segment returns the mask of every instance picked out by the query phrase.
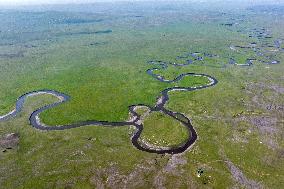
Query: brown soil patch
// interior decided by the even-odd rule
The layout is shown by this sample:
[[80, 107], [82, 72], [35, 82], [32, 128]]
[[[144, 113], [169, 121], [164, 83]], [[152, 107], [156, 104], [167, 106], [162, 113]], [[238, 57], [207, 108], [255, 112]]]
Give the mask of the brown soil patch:
[[[241, 169], [236, 166], [233, 162], [228, 159], [224, 151], [225, 150], [220, 149], [219, 152], [220, 156], [224, 159], [224, 161], [228, 168], [232, 176], [232, 177], [239, 186], [240, 184], [243, 188], [250, 189], [261, 189], [265, 188], [261, 185], [261, 183], [255, 181], [247, 178], [244, 174]], [[234, 188], [240, 188], [236, 186], [235, 186]]]
[[0, 147], [4, 149], [4, 151], [8, 149], [11, 149], [17, 147], [19, 143], [19, 134], [15, 133], [9, 133], [11, 134], [6, 134], [5, 136], [0, 139]]
[[264, 187], [259, 183], [253, 180], [248, 179], [238, 167], [234, 165], [231, 161], [227, 159], [225, 162], [230, 171], [233, 178], [236, 182], [248, 189], [260, 189]]

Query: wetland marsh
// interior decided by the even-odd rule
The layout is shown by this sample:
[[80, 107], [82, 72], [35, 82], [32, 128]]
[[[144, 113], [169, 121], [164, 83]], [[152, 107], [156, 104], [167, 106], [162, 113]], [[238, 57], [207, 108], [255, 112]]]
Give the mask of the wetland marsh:
[[96, 3], [88, 5], [56, 5], [10, 8], [0, 7], [0, 166], [0, 188], [281, 188], [284, 184], [283, 168], [284, 78], [283, 74], [284, 56], [284, 4], [241, 3], [224, 1], [223, 3], [183, 2], [138, 2]]

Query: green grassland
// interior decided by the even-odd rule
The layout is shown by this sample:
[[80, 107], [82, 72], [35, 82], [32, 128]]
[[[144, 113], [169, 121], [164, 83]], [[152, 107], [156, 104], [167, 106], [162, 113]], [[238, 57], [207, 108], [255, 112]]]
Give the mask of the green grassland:
[[189, 136], [188, 130], [181, 123], [167, 115], [162, 114], [164, 113], [158, 112], [152, 112], [144, 121], [144, 128], [143, 132], [141, 136], [141, 140], [146, 143], [154, 146], [163, 147], [174, 147], [184, 143]]
[[[277, 57], [282, 63], [275, 65], [268, 65], [258, 62], [249, 68], [226, 64], [231, 56], [242, 63], [253, 55], [253, 51], [235, 53], [229, 49], [231, 44], [248, 44], [257, 40], [237, 31], [233, 28], [220, 25], [245, 14], [244, 21], [237, 27], [242, 28], [267, 27], [276, 38], [284, 39], [283, 32], [284, 22], [274, 15], [248, 11], [242, 7], [237, 12], [228, 7], [218, 9], [212, 6], [181, 4], [171, 5], [164, 4], [151, 7], [148, 3], [129, 6], [122, 4], [109, 13], [85, 13], [81, 12], [39, 11], [41, 12], [0, 10], [0, 116], [12, 110], [18, 97], [27, 92], [44, 89], [56, 90], [69, 95], [72, 100], [44, 112], [40, 116], [43, 122], [49, 125], [67, 124], [88, 120], [123, 121], [129, 118], [128, 106], [138, 104], [153, 106], [162, 90], [172, 86], [193, 87], [208, 83], [207, 78], [188, 76], [176, 83], [163, 83], [146, 74], [146, 70], [155, 66], [146, 63], [151, 60], [159, 60], [167, 62], [176, 62], [176, 57], [191, 52], [204, 52], [218, 55], [220, 57], [208, 58], [188, 66], [180, 67], [170, 66], [165, 70], [158, 70], [154, 73], [162, 75], [167, 79], [173, 79], [180, 74], [189, 72], [209, 74], [218, 80], [217, 86], [192, 92], [171, 92], [166, 107], [172, 111], [184, 113], [191, 121], [198, 134], [198, 139], [191, 149], [180, 155], [158, 155], [140, 151], [131, 144], [132, 127], [107, 128], [94, 126], [50, 132], [36, 130], [30, 126], [28, 118], [35, 109], [59, 100], [49, 95], [41, 95], [28, 98], [23, 111], [13, 119], [0, 123], [0, 137], [12, 132], [20, 134], [20, 144], [15, 148], [0, 152], [0, 188], [98, 188], [102, 185], [106, 188], [158, 188], [162, 186], [168, 188], [247, 188], [245, 184], [236, 181], [225, 161], [230, 160], [250, 180], [254, 180], [265, 188], [280, 188], [284, 185], [283, 136], [283, 89], [284, 53], [277, 53]], [[184, 141], [188, 134], [186, 129], [176, 121], [158, 113], [153, 113], [144, 120], [145, 127], [141, 137], [154, 145], [163, 146], [174, 146]], [[179, 157], [184, 163], [178, 163], [170, 170], [171, 159]], [[266, 132], [267, 125], [257, 123], [267, 123], [275, 132]], [[204, 173], [198, 178], [197, 169], [203, 169]], [[138, 109], [140, 115], [148, 110]], [[220, 13], [223, 11], [228, 12], [225, 16]], [[273, 108], [268, 110], [270, 104]]]

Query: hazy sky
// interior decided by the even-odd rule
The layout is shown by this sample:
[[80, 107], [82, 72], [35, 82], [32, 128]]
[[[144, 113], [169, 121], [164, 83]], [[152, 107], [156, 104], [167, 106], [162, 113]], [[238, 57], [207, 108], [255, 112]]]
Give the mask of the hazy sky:
[[[142, 0], [0, 0], [0, 5], [11, 5], [15, 6], [20, 5], [29, 5], [48, 4], [56, 4], [83, 3], [103, 2], [107, 2], [124, 1], [133, 1], [131, 2], [138, 1], [144, 1]], [[280, 2], [284, 2], [284, 0], [238, 0], [236, 1], [245, 2]], [[209, 1], [207, 2], [214, 1], [219, 1], [217, 0], [184, 0], [187, 1], [197, 2], [196, 1], [204, 2]], [[174, 1], [183, 1], [181, 0], [171, 0]], [[223, 0], [226, 1], [231, 1], [229, 0]], [[160, 0], [158, 1], [162, 1], [164, 0]]]
[[[85, 3], [100, 2], [104, 2], [121, 1], [127, 1], [125, 0], [0, 0], [0, 5], [27, 5], [44, 4], [58, 4], [75, 3]], [[132, 0], [135, 1], [137, 0]]]

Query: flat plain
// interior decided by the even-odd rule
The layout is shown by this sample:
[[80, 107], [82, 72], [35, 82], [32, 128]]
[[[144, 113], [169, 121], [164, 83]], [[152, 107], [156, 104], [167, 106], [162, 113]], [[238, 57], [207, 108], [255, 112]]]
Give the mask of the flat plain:
[[[55, 131], [43, 131], [32, 127], [29, 118], [34, 111], [44, 106], [59, 102], [55, 95], [43, 94], [27, 97], [22, 110], [10, 119], [0, 121], [0, 188], [181, 188], [282, 188], [284, 184], [283, 138], [284, 112], [284, 5], [279, 4], [270, 6], [239, 4], [191, 3], [187, 2], [171, 3], [138, 2], [128, 3], [55, 6], [0, 10], [0, 115], [4, 115], [14, 109], [17, 99], [22, 95], [32, 91], [53, 90], [68, 95], [71, 99], [39, 114], [41, 122], [52, 127], [56, 127], [94, 120], [109, 122], [125, 122], [135, 118], [128, 109], [132, 106], [136, 106], [135, 111], [144, 127], [138, 142], [142, 147], [162, 150], [172, 148], [177, 148], [193, 136], [182, 123], [189, 120], [197, 134], [197, 140], [187, 149], [181, 153], [151, 153], [138, 149], [131, 141], [137, 130], [136, 125], [128, 125], [111, 128], [95, 125]], [[159, 109], [159, 98], [165, 89], [174, 89], [167, 93], [169, 100]], [[185, 73], [194, 73], [177, 80], [174, 79]], [[219, 82], [211, 86], [212, 81], [209, 76], [213, 77]], [[202, 86], [210, 86], [198, 89]]]

